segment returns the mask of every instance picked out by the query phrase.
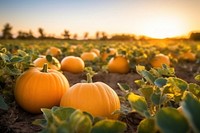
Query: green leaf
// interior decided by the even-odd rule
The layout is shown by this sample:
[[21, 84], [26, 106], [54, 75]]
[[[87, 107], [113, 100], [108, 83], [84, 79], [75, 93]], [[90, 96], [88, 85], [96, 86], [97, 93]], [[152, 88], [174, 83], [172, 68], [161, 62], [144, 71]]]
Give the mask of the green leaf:
[[165, 78], [157, 78], [154, 82], [155, 85], [159, 87], [162, 87], [166, 85], [167, 81]]
[[156, 105], [160, 105], [161, 103], [161, 94], [159, 93], [153, 93], [151, 96], [151, 101]]
[[190, 83], [189, 85], [189, 89], [188, 90], [192, 93], [199, 98], [200, 98], [200, 86], [194, 83]]
[[154, 84], [155, 79], [156, 79], [151, 73], [146, 70], [142, 70], [144, 71], [141, 71], [142, 78], [143, 76], [149, 83]]
[[18, 56], [11, 56], [13, 57], [9, 60], [14, 63], [15, 63], [23, 61], [23, 58]]
[[121, 83], [117, 83], [118, 87], [119, 85], [120, 90], [122, 90], [124, 92], [130, 92], [131, 90], [131, 89], [128, 85], [124, 83], [125, 84]]
[[179, 88], [181, 91], [185, 91], [188, 87], [188, 83], [185, 81], [179, 78], [174, 77], [170, 77], [169, 80], [174, 86]]
[[4, 63], [9, 62], [10, 62], [10, 61], [9, 57], [5, 54], [4, 53], [0, 53], [0, 56], [4, 62]]
[[200, 118], [200, 104], [199, 100], [194, 97], [195, 96], [190, 93], [187, 93], [184, 100], [181, 104], [183, 111], [183, 112], [188, 120], [191, 126], [194, 131], [194, 132], [198, 133], [196, 132], [200, 132], [200, 120], [199, 122]]
[[124, 131], [125, 131], [127, 127], [125, 123], [123, 122], [112, 120], [111, 120], [105, 119], [107, 120], [102, 120], [96, 123], [93, 127], [91, 131], [91, 133], [124, 133]]
[[198, 75], [196, 75], [195, 78], [196, 81], [200, 81], [200, 74]]
[[23, 57], [27, 55], [28, 54], [24, 51], [19, 49], [18, 51], [17, 49], [18, 54]]
[[155, 123], [155, 119], [145, 118], [147, 119], [143, 119], [140, 123], [137, 129], [137, 132], [140, 133], [156, 133], [157, 131]]
[[90, 117], [86, 114], [85, 114], [79, 110], [75, 110], [77, 111], [74, 111], [71, 115], [69, 119], [69, 123], [71, 128], [70, 128], [72, 132], [77, 133], [90, 133], [90, 131], [92, 127], [92, 123]]
[[186, 119], [179, 111], [174, 108], [166, 107], [168, 108], [163, 108], [158, 111], [156, 115], [156, 123], [159, 128], [160, 129], [162, 133], [188, 133], [189, 129], [189, 127], [188, 123]]
[[137, 73], [140, 74], [144, 69], [145, 71], [145, 66], [137, 65], [136, 68]]
[[139, 92], [144, 96], [146, 100], [150, 100], [150, 98], [153, 92], [153, 88], [151, 87], [142, 87], [144, 88], [139, 88]]
[[128, 96], [129, 103], [130, 103], [133, 110], [134, 108], [137, 112], [146, 117], [149, 117], [150, 115], [148, 111], [148, 109], [147, 102], [146, 102], [144, 97], [137, 95], [133, 93], [129, 93]]
[[46, 58], [48, 62], [52, 62], [53, 61], [53, 57], [50, 55], [46, 55]]
[[47, 121], [44, 119], [37, 119], [33, 121], [32, 124], [41, 126], [41, 127], [45, 128], [47, 125]]
[[0, 95], [0, 109], [7, 110], [8, 110], [8, 106], [5, 102], [3, 97]]
[[68, 120], [71, 115], [75, 110], [76, 109], [70, 108], [58, 107], [56, 108], [52, 108], [53, 112], [53, 116], [55, 116], [59, 119], [63, 121], [66, 120]]
[[47, 123], [46, 125], [48, 125], [48, 126], [53, 123], [53, 118], [52, 113], [50, 109], [42, 108], [41, 110], [43, 113], [45, 119]]

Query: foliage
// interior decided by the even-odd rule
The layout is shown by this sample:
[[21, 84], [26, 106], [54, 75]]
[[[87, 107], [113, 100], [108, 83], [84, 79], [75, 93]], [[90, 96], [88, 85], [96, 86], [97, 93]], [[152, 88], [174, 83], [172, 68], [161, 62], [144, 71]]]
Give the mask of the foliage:
[[81, 112], [83, 111], [73, 109], [73, 108], [54, 107], [51, 109], [44, 109], [46, 108], [41, 109], [43, 113], [45, 119], [38, 119], [33, 122], [34, 124], [39, 125], [43, 127], [42, 133], [52, 132], [53, 133], [59, 132], [74, 133], [109, 133], [113, 132], [118, 133], [123, 133], [126, 129], [126, 124], [124, 123], [119, 121], [93, 117], [92, 115], [86, 112]]
[[[172, 132], [176, 133], [177, 132], [181, 132], [185, 133], [189, 131], [199, 132], [200, 123], [199, 122], [198, 113], [200, 110], [200, 106], [199, 85], [194, 83], [189, 83], [175, 76], [174, 69], [167, 66], [163, 64], [162, 68], [151, 68], [148, 72], [144, 66], [137, 66], [136, 69], [138, 73], [142, 76], [142, 80], [136, 80], [135, 83], [140, 87], [139, 89], [140, 95], [135, 94], [125, 87], [124, 89], [127, 95], [127, 99], [131, 105], [132, 111], [136, 111], [145, 117], [145, 119], [141, 121], [138, 127], [138, 132], [148, 132], [145, 128], [150, 128], [152, 132], [160, 131], [164, 133]], [[182, 108], [181, 114], [178, 108]], [[198, 79], [199, 75], [194, 78]], [[122, 85], [119, 87], [123, 89]]]

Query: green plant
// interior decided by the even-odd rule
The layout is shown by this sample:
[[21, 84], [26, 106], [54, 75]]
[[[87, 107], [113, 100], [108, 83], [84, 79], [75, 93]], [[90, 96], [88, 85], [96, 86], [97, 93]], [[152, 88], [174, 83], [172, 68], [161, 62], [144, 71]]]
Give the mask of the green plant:
[[39, 125], [44, 128], [43, 129], [41, 132], [41, 133], [45, 133], [49, 132], [54, 133], [60, 132], [71, 133], [123, 133], [126, 129], [126, 124], [122, 122], [115, 120], [104, 119], [100, 118], [94, 117], [90, 114], [86, 112], [82, 112], [82, 111], [71, 108], [55, 107], [51, 108], [53, 109], [47, 109], [45, 108], [41, 109], [43, 113], [45, 119], [38, 119], [33, 122], [33, 124]]
[[[135, 111], [145, 117], [140, 123], [138, 127], [138, 132], [150, 132], [146, 129], [151, 129], [150, 131], [153, 133], [160, 131], [165, 133], [170, 132], [175, 132], [173, 133], [180, 132], [185, 133], [190, 131], [199, 132], [198, 128], [200, 124], [197, 119], [200, 119], [198, 113], [196, 113], [200, 111], [200, 101], [199, 103], [200, 95], [200, 85], [193, 83], [189, 83], [175, 76], [174, 69], [169, 67], [163, 64], [161, 68], [152, 68], [148, 71], [142, 66], [137, 66], [136, 69], [138, 73], [142, 76], [142, 80], [136, 80], [135, 82], [139, 87], [139, 95], [132, 92], [131, 93], [131, 89], [124, 85], [118, 84], [121, 89], [127, 94], [126, 97], [131, 106], [132, 111]], [[178, 107], [182, 107], [183, 113], [180, 113]], [[199, 75], [194, 78], [199, 79]]]

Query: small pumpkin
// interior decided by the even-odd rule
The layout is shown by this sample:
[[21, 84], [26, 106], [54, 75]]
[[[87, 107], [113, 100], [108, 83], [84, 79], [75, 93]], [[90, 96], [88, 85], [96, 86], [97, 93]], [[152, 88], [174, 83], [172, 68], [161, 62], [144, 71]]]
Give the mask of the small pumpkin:
[[47, 60], [48, 56], [49, 55], [45, 56], [41, 56], [35, 60], [33, 62], [34, 66], [39, 67], [43, 67], [43, 66], [46, 62], [48, 64], [48, 68], [56, 70], [60, 70], [61, 66], [60, 62], [59, 61], [59, 60], [54, 57], [51, 57], [49, 54], [50, 60], [50, 61]]
[[[119, 98], [115, 91], [110, 87], [106, 84], [102, 82], [94, 82], [94, 83], [90, 80], [87, 81], [89, 82], [85, 83], [78, 83], [70, 87], [69, 89], [63, 96], [60, 103], [60, 106], [67, 107], [71, 107], [77, 109], [81, 109], [79, 110], [85, 111], [93, 115], [93, 116], [106, 117], [112, 117], [112, 112], [113, 112], [120, 109], [120, 103]], [[88, 79], [90, 79], [91, 79], [89, 75], [87, 75]]]
[[182, 53], [179, 57], [179, 59], [191, 61], [195, 61], [196, 59], [196, 54], [195, 54], [190, 51], [186, 51], [188, 52]]
[[84, 71], [85, 65], [83, 60], [79, 57], [72, 56], [68, 56], [64, 58], [63, 58], [61, 62], [61, 70], [63, 71], [67, 71], [73, 73], [80, 73]]
[[150, 62], [150, 64], [153, 65], [151, 66], [156, 68], [157, 67], [162, 67], [163, 64], [165, 64], [169, 66], [170, 64], [170, 60], [168, 56], [163, 54], [157, 54]]
[[101, 54], [101, 57], [102, 61], [106, 61], [106, 60], [110, 55], [114, 55], [117, 54], [117, 50], [113, 48], [110, 48], [108, 49], [104, 52]]
[[61, 55], [62, 53], [62, 52], [59, 48], [55, 47], [51, 46], [53, 47], [48, 48], [46, 52], [46, 55], [50, 55], [55, 57]]
[[94, 48], [90, 50], [92, 51], [90, 52], [94, 52], [99, 58], [100, 54], [100, 50], [99, 50], [95, 48]]
[[83, 61], [94, 61], [97, 57], [97, 55], [93, 52], [85, 52], [81, 54], [81, 59], [82, 57]]
[[108, 71], [114, 73], [119, 73], [124, 74], [129, 72], [130, 68], [129, 63], [129, 61], [125, 56], [119, 55], [116, 56], [111, 58], [109, 61], [107, 67], [108, 65]]
[[14, 95], [17, 103], [25, 110], [32, 113], [41, 113], [41, 108], [51, 108], [51, 107], [59, 105], [61, 98], [66, 91], [68, 90], [69, 86], [68, 80], [66, 78], [63, 74], [55, 70], [47, 68], [47, 64], [45, 64], [43, 68], [33, 67], [26, 71], [16, 79], [16, 85], [14, 89]]

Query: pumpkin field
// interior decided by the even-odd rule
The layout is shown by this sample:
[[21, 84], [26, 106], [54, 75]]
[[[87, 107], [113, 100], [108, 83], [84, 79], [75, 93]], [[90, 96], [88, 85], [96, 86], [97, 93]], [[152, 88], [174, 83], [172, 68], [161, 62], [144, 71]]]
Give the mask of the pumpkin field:
[[0, 40], [0, 132], [5, 133], [33, 133], [37, 132], [48, 133], [132, 133], [136, 132], [141, 133], [200, 133], [200, 66], [200, 42], [187, 39], [154, 39], [123, 41], [101, 40], [63, 40], [39, 39], [21, 40], [17, 39], [5, 40]]

